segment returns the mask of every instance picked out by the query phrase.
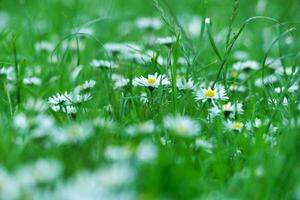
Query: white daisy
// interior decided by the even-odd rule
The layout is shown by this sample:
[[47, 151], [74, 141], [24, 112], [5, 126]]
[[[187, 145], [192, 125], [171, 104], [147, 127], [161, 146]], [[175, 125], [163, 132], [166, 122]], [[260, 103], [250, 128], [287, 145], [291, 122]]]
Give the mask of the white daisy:
[[221, 111], [218, 106], [214, 106], [209, 109], [209, 113], [210, 117], [214, 118], [220, 114], [221, 112]]
[[244, 125], [242, 122], [236, 121], [232, 121], [228, 120], [225, 124], [226, 128], [228, 128], [230, 130], [237, 131], [239, 132], [243, 129]]
[[118, 65], [110, 61], [104, 60], [99, 60], [93, 59], [90, 63], [90, 65], [94, 68], [112, 68], [110, 69], [118, 68]]
[[53, 51], [55, 47], [51, 42], [46, 41], [42, 41], [35, 44], [35, 50], [39, 52], [42, 51], [51, 52]]
[[137, 148], [136, 152], [136, 156], [139, 161], [144, 162], [148, 162], [153, 160], [157, 157], [157, 153], [158, 151], [156, 145], [155, 145], [150, 141], [142, 141]]
[[114, 89], [122, 88], [126, 86], [127, 84], [128, 86], [129, 81], [130, 80], [121, 75], [117, 74], [112, 74], [112, 79], [114, 83]]
[[212, 151], [214, 147], [214, 145], [210, 142], [206, 140], [198, 138], [198, 139], [195, 140], [195, 144], [196, 148], [201, 148], [208, 152], [208, 153], [212, 153]]
[[155, 44], [162, 45], [170, 46], [171, 45], [176, 42], [177, 38], [174, 36], [169, 36], [171, 37], [157, 38], [157, 41], [156, 39]]
[[24, 78], [23, 83], [25, 85], [41, 85], [41, 79], [37, 77], [26, 77], [28, 78]]
[[237, 70], [238, 71], [243, 71], [254, 70], [258, 70], [259, 68], [259, 63], [257, 61], [247, 60], [249, 61], [239, 62], [238, 62], [233, 65], [233, 69]]
[[244, 106], [242, 104], [238, 102], [235, 104], [231, 104], [231, 102], [229, 102], [227, 103], [222, 105], [222, 109], [225, 115], [226, 116], [230, 116], [231, 114], [234, 115], [236, 113], [242, 114], [244, 110], [243, 109], [242, 107]]
[[[274, 105], [272, 104], [278, 105], [278, 103], [279, 103], [277, 99], [272, 98], [268, 98], [268, 104], [270, 105]], [[288, 106], [289, 103], [287, 98], [285, 96], [282, 102], [283, 107], [284, 106]]]
[[155, 125], [153, 121], [147, 121], [139, 124], [129, 125], [130, 126], [126, 127], [125, 132], [129, 135], [133, 136], [139, 134], [149, 134], [153, 133], [154, 129], [155, 129]]
[[230, 84], [229, 90], [235, 92], [245, 92], [246, 91], [246, 87], [242, 85], [240, 85], [232, 84], [231, 86]]
[[174, 132], [179, 135], [184, 136], [195, 136], [200, 134], [200, 130], [201, 128], [199, 123], [195, 120], [189, 117], [185, 116], [181, 116], [177, 115], [178, 116], [168, 116], [164, 117], [163, 122], [165, 128]]
[[294, 74], [298, 73], [299, 68], [298, 70], [298, 68], [294, 69], [293, 67], [279, 67], [279, 68], [275, 70], [275, 73], [279, 75], [285, 75], [285, 74], [289, 76], [296, 75]]
[[54, 142], [57, 144], [64, 144], [80, 142], [85, 140], [92, 135], [92, 127], [90, 124], [84, 123], [86, 124], [73, 124], [66, 127], [59, 127], [55, 129], [57, 130], [53, 130], [50, 136], [53, 142]]
[[57, 95], [55, 96], [49, 97], [48, 102], [51, 106], [64, 105], [71, 105], [72, 103], [72, 94], [67, 92], [66, 92], [62, 94], [57, 93]]
[[142, 92], [139, 97], [139, 99], [143, 104], [147, 104], [149, 102], [148, 97], [146, 92]]
[[264, 86], [266, 84], [272, 84], [278, 81], [278, 77], [272, 74], [272, 75], [265, 76], [264, 78], [257, 78], [255, 81], [255, 86], [260, 87]]
[[131, 149], [127, 146], [114, 146], [110, 145], [106, 147], [104, 154], [105, 158], [112, 161], [124, 161], [129, 160], [132, 155], [132, 153]]
[[86, 81], [80, 86], [81, 88], [81, 90], [88, 90], [92, 88], [96, 85], [96, 81], [92, 80], [88, 80]]
[[[297, 90], [298, 92], [299, 86], [297, 83], [294, 83], [293, 85], [288, 88], [288, 92], [291, 93], [295, 93]], [[276, 89], [275, 87], [275, 92], [278, 93], [280, 93], [284, 91], [284, 88], [282, 87], [277, 87]]]
[[197, 16], [193, 16], [191, 20], [189, 21], [188, 26], [188, 30], [189, 34], [193, 37], [196, 37], [200, 35], [201, 30], [201, 26], [202, 22], [201, 23], [201, 18]]
[[137, 28], [142, 29], [150, 29], [157, 30], [161, 28], [162, 27], [162, 23], [160, 19], [156, 17], [141, 17], [137, 19], [135, 23], [137, 27]]
[[180, 90], [191, 90], [195, 89], [195, 87], [194, 83], [192, 79], [187, 79], [182, 77], [178, 77], [180, 78], [177, 78], [176, 83], [177, 88]]
[[74, 34], [82, 34], [93, 35], [94, 31], [92, 28], [88, 27], [81, 27], [83, 28], [75, 29], [71, 32]]
[[131, 57], [131, 55], [135, 53], [136, 52], [140, 52], [142, 51], [142, 47], [136, 44], [132, 43], [107, 43], [104, 45], [104, 49], [108, 52], [108, 54], [112, 56], [117, 55], [119, 55], [124, 58]]
[[259, 118], [255, 118], [254, 122], [247, 122], [245, 125], [246, 129], [250, 131], [251, 131], [253, 127], [256, 128], [260, 128], [262, 126], [262, 122]]
[[136, 77], [134, 78], [132, 82], [134, 86], [142, 86], [149, 87], [151, 89], [157, 88], [162, 85], [169, 85], [170, 83], [168, 79], [167, 79], [165, 75], [159, 75], [156, 73], [153, 75], [149, 74], [147, 78], [146, 78], [142, 76], [140, 78]]
[[12, 81], [16, 79], [16, 76], [14, 67], [10, 66], [11, 67], [4, 67], [0, 68], [0, 78], [2, 74], [4, 76], [5, 76], [7, 80]]
[[196, 93], [196, 100], [202, 101], [203, 102], [207, 102], [205, 101], [210, 100], [214, 105], [214, 101], [223, 100], [227, 100], [228, 98], [225, 90], [223, 86], [219, 85], [216, 85], [214, 89], [210, 87], [206, 88], [202, 88], [198, 91]]
[[76, 114], [77, 110], [74, 106], [68, 105], [64, 107], [62, 107], [62, 111], [65, 113], [70, 114]]

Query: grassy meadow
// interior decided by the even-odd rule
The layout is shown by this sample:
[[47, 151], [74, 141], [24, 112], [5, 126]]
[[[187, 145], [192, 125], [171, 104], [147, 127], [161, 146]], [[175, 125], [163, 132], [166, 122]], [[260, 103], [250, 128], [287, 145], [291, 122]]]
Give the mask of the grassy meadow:
[[300, 200], [300, 77], [300, 1], [296, 0], [144, 0], [0, 0], [0, 200], [164, 200], [289, 199]]

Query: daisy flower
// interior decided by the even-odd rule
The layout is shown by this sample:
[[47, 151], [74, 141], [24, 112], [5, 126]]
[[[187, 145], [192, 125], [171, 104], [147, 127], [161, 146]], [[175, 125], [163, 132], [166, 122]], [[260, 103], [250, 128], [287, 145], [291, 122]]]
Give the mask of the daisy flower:
[[181, 116], [177, 115], [178, 116], [168, 116], [164, 117], [163, 122], [165, 128], [172, 131], [177, 134], [183, 136], [195, 136], [199, 134], [201, 128], [199, 123], [195, 120], [189, 117], [185, 116]]
[[139, 101], [140, 101], [144, 104], [148, 103], [149, 102], [148, 97], [146, 92], [142, 92], [139, 97]]
[[210, 117], [214, 118], [219, 115], [220, 112], [221, 114], [221, 111], [218, 106], [214, 106], [209, 109], [209, 113]]
[[14, 69], [15, 68], [11, 66], [9, 67], [4, 67], [0, 68], [0, 77], [1, 79], [1, 75], [6, 77], [7, 80], [12, 81], [16, 79], [16, 74]]
[[243, 111], [244, 111], [242, 107], [244, 106], [242, 104], [237, 102], [236, 104], [231, 104], [231, 102], [229, 102], [227, 103], [222, 105], [222, 109], [226, 117], [234, 115], [236, 113], [243, 113]]
[[75, 124], [64, 127], [59, 127], [50, 134], [50, 138], [53, 139], [51, 140], [57, 144], [64, 144], [75, 143], [80, 142], [85, 140], [92, 135], [92, 126], [89, 124]]
[[232, 121], [228, 120], [225, 124], [225, 125], [227, 129], [239, 132], [243, 129], [244, 125], [242, 122], [236, 121]]
[[232, 84], [231, 86], [230, 84], [229, 90], [235, 92], [245, 92], [246, 91], [246, 87], [242, 85], [240, 85]]
[[23, 83], [25, 85], [41, 85], [41, 81], [42, 82], [40, 78], [36, 77], [26, 77], [28, 78], [24, 78]]
[[148, 121], [138, 124], [129, 125], [125, 130], [125, 132], [129, 135], [133, 136], [139, 134], [137, 133], [146, 134], [150, 134], [154, 131], [155, 127], [155, 125], [153, 121]]
[[157, 38], [157, 41], [156, 39], [155, 44], [161, 45], [165, 45], [169, 47], [170, 46], [174, 43], [176, 42], [177, 38], [174, 36], [169, 36], [171, 37]]
[[[287, 91], [290, 93], [294, 93], [298, 91], [299, 87], [300, 86], [296, 83], [295, 83], [289, 87]], [[280, 93], [284, 91], [284, 87], [277, 87], [276, 89], [275, 87], [275, 92], [278, 93]]]
[[188, 26], [187, 28], [190, 36], [191, 35], [192, 37], [196, 37], [200, 35], [201, 29], [201, 23], [202, 25], [201, 18], [198, 16], [193, 16], [191, 20], [188, 22]]
[[155, 159], [157, 156], [158, 151], [156, 145], [155, 145], [150, 141], [142, 141], [138, 146], [136, 150], [136, 156], [139, 161], [144, 162], [149, 162]]
[[64, 113], [70, 114], [73, 115], [71, 114], [76, 114], [77, 113], [77, 109], [73, 106], [71, 105], [70, 105], [63, 107], [62, 110]]
[[237, 70], [238, 71], [243, 71], [258, 70], [259, 68], [259, 63], [255, 61], [249, 60], [248, 61], [240, 62], [238, 62], [233, 65], [233, 69]]
[[78, 34], [93, 35], [94, 34], [94, 30], [92, 28], [86, 27], [81, 27], [83, 28], [75, 29], [71, 32], [74, 34]]
[[[272, 98], [268, 98], [268, 104], [271, 105], [278, 105], [279, 103], [280, 102], [276, 99]], [[284, 106], [288, 106], [289, 104], [288, 100], [285, 96], [282, 102], [283, 107]]]
[[96, 84], [96, 81], [94, 80], [86, 80], [83, 84], [76, 87], [75, 91], [84, 91], [92, 89]]
[[261, 127], [262, 126], [262, 122], [259, 118], [255, 118], [254, 122], [247, 122], [245, 125], [245, 126], [248, 131], [252, 130], [252, 128], [257, 128], [257, 129]]
[[131, 57], [131, 55], [135, 53], [136, 52], [140, 52], [142, 51], [142, 47], [136, 44], [132, 43], [107, 43], [104, 45], [104, 49], [108, 52], [108, 54], [112, 56], [117, 55], [119, 55], [124, 58]]
[[178, 79], [177, 77], [176, 84], [177, 88], [180, 90], [193, 90], [195, 87], [195, 85], [192, 79], [188, 79], [180, 77]]
[[112, 79], [114, 83], [114, 89], [122, 88], [126, 86], [127, 84], [128, 86], [129, 81], [130, 80], [121, 75], [117, 74], [112, 74]]
[[150, 89], [158, 88], [161, 85], [169, 85], [170, 83], [168, 79], [167, 79], [165, 75], [159, 75], [156, 73], [153, 75], [149, 74], [147, 78], [146, 78], [142, 76], [138, 78], [139, 77], [134, 78], [132, 82], [134, 86], [144, 86], [149, 88]]
[[73, 104], [72, 103], [72, 94], [67, 92], [66, 92], [62, 94], [57, 93], [57, 95], [50, 97], [49, 96], [48, 103], [52, 106], [69, 105]]
[[111, 146], [106, 147], [104, 154], [105, 158], [111, 161], [124, 161], [128, 160], [132, 156], [132, 152], [130, 148], [127, 146], [115, 146], [109, 145]]
[[202, 88], [198, 91], [196, 93], [196, 100], [203, 101], [201, 102], [211, 101], [214, 105], [215, 101], [222, 100], [227, 100], [228, 98], [225, 90], [223, 86], [219, 85], [214, 88], [209, 87], [207, 88]]
[[142, 18], [138, 18], [135, 23], [137, 27], [137, 28], [141, 29], [158, 30], [162, 27], [162, 23], [160, 19], [156, 17], [140, 17]]
[[52, 42], [45, 41], [41, 41], [41, 42], [35, 44], [35, 50], [39, 52], [42, 51], [48, 52], [52, 52], [53, 51], [55, 47], [54, 44], [50, 43]]
[[214, 147], [213, 143], [209, 141], [202, 139], [198, 138], [197, 140], [196, 138], [195, 144], [196, 148], [201, 148], [208, 152], [208, 153], [212, 153], [212, 151]]
[[118, 65], [110, 61], [104, 60], [99, 60], [93, 59], [90, 63], [90, 65], [94, 68], [112, 68], [110, 69], [118, 68]]
[[278, 77], [275, 75], [271, 74], [271, 75], [266, 76], [263, 78], [257, 78], [255, 81], [255, 86], [258, 87], [262, 87], [267, 84], [272, 84], [277, 82], [278, 81]]

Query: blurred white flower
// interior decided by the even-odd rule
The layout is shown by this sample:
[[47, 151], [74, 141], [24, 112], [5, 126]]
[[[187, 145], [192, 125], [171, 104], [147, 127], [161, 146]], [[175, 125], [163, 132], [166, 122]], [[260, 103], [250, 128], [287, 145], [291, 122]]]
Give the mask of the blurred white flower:
[[0, 166], [0, 199], [7, 200], [14, 200], [19, 199], [21, 194], [20, 187], [19, 183], [18, 182], [14, 177], [9, 174]]
[[200, 132], [201, 128], [199, 123], [195, 120], [189, 117], [185, 116], [181, 116], [177, 115], [178, 116], [165, 116], [163, 120], [164, 127], [167, 129], [172, 131], [181, 136], [187, 136], [187, 137], [191, 136], [195, 136], [200, 134]]
[[93, 131], [93, 129], [91, 125], [87, 123], [83, 123], [85, 124], [72, 124], [65, 127], [58, 127], [49, 134], [51, 135], [49, 135], [53, 142], [54, 142], [57, 144], [61, 144], [76, 143], [84, 141], [92, 135]]
[[126, 127], [125, 132], [130, 135], [132, 135], [132, 136], [140, 133], [141, 134], [149, 134], [153, 133], [154, 129], [155, 129], [155, 125], [153, 121], [147, 121], [139, 124], [131, 125], [130, 125]]
[[106, 147], [104, 154], [106, 159], [113, 161], [125, 161], [129, 159], [131, 157], [132, 153], [130, 149], [126, 146], [115, 146], [109, 145], [111, 146]]
[[229, 102], [227, 103], [222, 105], [222, 110], [224, 113], [226, 117], [231, 116], [231, 117], [235, 115], [236, 113], [241, 114], [244, 112], [243, 107], [243, 105], [241, 103], [237, 102], [235, 104], [231, 104], [231, 102]]
[[214, 145], [210, 142], [206, 140], [198, 138], [195, 140], [195, 145], [197, 148], [201, 148], [208, 152], [208, 153], [212, 153], [212, 149], [214, 148]]
[[162, 23], [160, 19], [156, 17], [141, 17], [137, 19], [135, 23], [137, 27], [137, 28], [142, 29], [149, 29], [158, 30], [162, 27]]
[[157, 156], [158, 151], [156, 146], [150, 141], [142, 141], [137, 148], [136, 153], [137, 159], [142, 162], [149, 162], [155, 159]]
[[23, 113], [17, 113], [19, 114], [15, 115], [14, 119], [14, 123], [15, 127], [16, 127], [20, 129], [27, 129], [29, 126], [29, 122], [25, 114]]
[[42, 82], [40, 78], [38, 77], [28, 77], [23, 79], [23, 84], [28, 85], [41, 85]]
[[16, 174], [16, 178], [22, 187], [31, 187], [41, 183], [48, 183], [54, 181], [61, 175], [63, 167], [62, 167], [61, 163], [56, 160], [44, 159], [40, 159], [33, 163], [22, 166], [17, 170]]
[[5, 76], [7, 80], [12, 81], [14, 81], [16, 78], [15, 70], [14, 67], [10, 66], [11, 67], [4, 67], [0, 68], [0, 77], [1, 79], [1, 75]]
[[35, 44], [35, 50], [39, 52], [42, 51], [48, 52], [52, 52], [53, 51], [55, 47], [53, 43], [46, 41], [42, 41]]
[[114, 83], [114, 89], [116, 89], [124, 87], [128, 85], [129, 81], [129, 79], [128, 79], [123, 76], [119, 74], [112, 74], [112, 79]]
[[169, 46], [176, 42], [177, 38], [174, 36], [169, 36], [171, 37], [157, 38], [157, 41], [156, 39], [155, 44], [160, 45], [164, 45]]
[[94, 68], [109, 68], [113, 69], [118, 68], [118, 65], [114, 63], [111, 61], [103, 60], [99, 60], [93, 59], [90, 63], [90, 65]]
[[220, 110], [218, 106], [214, 106], [210, 108], [209, 109], [209, 113], [212, 118], [213, 118], [217, 116], [221, 113], [221, 108]]
[[188, 30], [189, 34], [193, 37], [196, 37], [200, 35], [202, 22], [201, 21], [201, 17], [195, 16], [193, 16], [189, 22], [188, 25]]
[[117, 56], [115, 55], [121, 56], [121, 57], [126, 59], [127, 58], [132, 58], [132, 55], [136, 53], [136, 52], [140, 52], [142, 51], [142, 47], [136, 44], [132, 43], [106, 43], [105, 45], [104, 43], [104, 48], [107, 52], [108, 54], [112, 56]]
[[263, 78], [257, 78], [255, 81], [255, 86], [260, 87], [262, 87], [266, 84], [272, 84], [278, 81], [278, 80], [277, 76], [273, 75], [268, 75]]
[[257, 61], [249, 60], [248, 61], [238, 62], [234, 64], [233, 65], [233, 69], [237, 70], [238, 71], [243, 71], [254, 70], [258, 70], [259, 68], [259, 63]]

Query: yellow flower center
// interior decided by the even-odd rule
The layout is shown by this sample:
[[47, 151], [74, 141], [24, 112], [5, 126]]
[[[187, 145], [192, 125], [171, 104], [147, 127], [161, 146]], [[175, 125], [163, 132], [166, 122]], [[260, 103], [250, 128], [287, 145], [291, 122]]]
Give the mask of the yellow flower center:
[[238, 130], [242, 128], [243, 126], [243, 124], [239, 122], [235, 122], [234, 124], [234, 128]]
[[228, 104], [224, 104], [223, 106], [223, 110], [228, 110], [232, 107], [231, 106], [228, 102]]
[[206, 89], [204, 92], [204, 96], [210, 98], [214, 97], [216, 95], [216, 91], [211, 89]]
[[153, 85], [155, 84], [156, 80], [155, 78], [148, 78], [147, 80], [148, 84], [152, 86]]
[[177, 131], [181, 133], [184, 133], [188, 131], [186, 130], [188, 130], [186, 125], [184, 124], [178, 124], [177, 127]]

